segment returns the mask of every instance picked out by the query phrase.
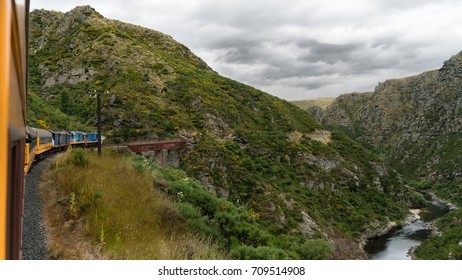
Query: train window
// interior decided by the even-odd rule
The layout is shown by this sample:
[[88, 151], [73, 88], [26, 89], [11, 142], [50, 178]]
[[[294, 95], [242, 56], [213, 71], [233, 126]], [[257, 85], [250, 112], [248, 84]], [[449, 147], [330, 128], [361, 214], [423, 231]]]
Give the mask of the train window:
[[25, 6], [26, 4], [26, 0], [15, 0], [16, 5], [20, 5]]
[[54, 138], [51, 137], [40, 137], [40, 142], [41, 144], [52, 143], [52, 139]]
[[37, 138], [31, 138], [30, 148], [31, 150], [35, 150], [35, 148], [37, 144]]

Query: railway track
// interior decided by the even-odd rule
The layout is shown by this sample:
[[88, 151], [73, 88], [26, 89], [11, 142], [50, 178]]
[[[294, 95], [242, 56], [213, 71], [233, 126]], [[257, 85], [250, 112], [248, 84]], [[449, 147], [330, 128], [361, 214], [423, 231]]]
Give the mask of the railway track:
[[52, 155], [34, 164], [33, 168], [30, 171], [25, 178], [24, 202], [23, 223], [23, 229], [22, 236], [23, 240], [22, 251], [22, 260], [43, 260], [48, 259], [47, 237], [43, 222], [43, 203], [38, 189], [42, 172], [46, 169], [48, 165], [56, 155]]

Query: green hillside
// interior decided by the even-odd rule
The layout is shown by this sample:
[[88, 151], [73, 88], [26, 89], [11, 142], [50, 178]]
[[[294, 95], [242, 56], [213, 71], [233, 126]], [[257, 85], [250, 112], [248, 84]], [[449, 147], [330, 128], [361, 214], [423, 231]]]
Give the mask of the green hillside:
[[27, 113], [27, 123], [29, 126], [41, 128], [52, 129], [58, 129], [81, 130], [91, 130], [91, 125], [89, 126], [82, 125], [75, 117], [71, 117], [63, 112], [59, 109], [53, 106], [48, 104], [38, 96], [32, 92], [28, 92], [27, 98], [27, 104], [28, 108]]
[[[316, 140], [318, 134], [327, 135], [309, 113], [288, 102], [243, 84], [219, 75], [185, 47], [167, 35], [138, 26], [104, 18], [89, 6], [76, 8], [65, 14], [40, 10], [31, 13], [30, 88], [43, 101], [87, 125], [94, 125], [96, 100], [89, 95], [95, 91], [103, 92], [103, 130], [108, 142], [116, 143], [142, 140], [187, 139], [187, 148], [179, 154], [180, 166], [188, 176], [195, 178], [215, 199], [222, 199], [250, 214], [258, 225], [273, 235], [295, 240], [324, 240], [333, 245], [329, 258], [362, 258], [366, 256], [357, 243], [393, 221], [400, 221], [407, 213], [406, 206], [411, 204], [412, 194], [402, 186], [399, 174], [385, 166], [380, 159], [340, 132], [334, 132], [323, 142]], [[249, 236], [236, 231], [228, 236], [230, 241], [254, 248], [260, 244], [246, 241]], [[231, 214], [220, 217], [232, 225], [240, 218]], [[50, 126], [63, 127], [67, 123], [50, 120]], [[213, 219], [213, 214], [210, 209], [200, 213]]]

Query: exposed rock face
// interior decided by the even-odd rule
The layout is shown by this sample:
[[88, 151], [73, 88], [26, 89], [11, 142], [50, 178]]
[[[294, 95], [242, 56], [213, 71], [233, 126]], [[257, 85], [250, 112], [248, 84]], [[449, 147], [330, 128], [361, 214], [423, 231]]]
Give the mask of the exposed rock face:
[[[91, 38], [88, 37], [85, 31], [90, 31], [89, 25], [96, 24], [103, 26], [105, 25], [104, 18], [92, 8], [89, 6], [82, 6], [76, 8], [70, 12], [64, 14], [42, 10], [35, 10], [31, 21], [31, 30], [35, 36], [31, 36], [31, 54], [34, 55], [41, 52], [47, 52], [46, 48], [49, 48], [50, 44], [62, 43], [65, 48], [61, 51], [73, 51], [88, 48], [91, 43]], [[75, 84], [93, 79], [93, 75], [98, 74], [92, 66], [79, 63], [69, 63], [68, 57], [63, 57], [55, 64], [49, 60], [39, 65], [39, 69], [43, 78], [45, 87], [50, 87], [64, 83]], [[68, 35], [71, 31], [74, 36], [70, 39]], [[87, 29], [82, 31], [82, 25], [86, 25]], [[37, 36], [40, 31], [41, 36]], [[85, 57], [86, 60], [91, 57]]]
[[307, 111], [311, 113], [314, 118], [319, 122], [322, 123], [324, 118], [325, 112], [325, 110], [317, 106], [312, 106], [307, 108]]
[[319, 227], [318, 226], [308, 214], [304, 212], [302, 212], [303, 218], [303, 223], [300, 224], [300, 227], [302, 231], [305, 235], [309, 237], [313, 236], [316, 232], [317, 231], [319, 231]]
[[359, 140], [370, 145], [385, 156], [390, 163], [404, 174], [427, 179], [452, 180], [461, 176], [460, 165], [462, 154], [458, 152], [462, 143], [462, 52], [445, 62], [441, 69], [423, 73], [417, 76], [402, 79], [390, 80], [379, 84], [373, 93], [356, 93], [343, 95], [339, 97], [328, 107], [324, 116], [324, 121], [327, 125], [345, 129]]
[[164, 168], [170, 167], [179, 168], [180, 155], [180, 151], [174, 150], [161, 150], [159, 151], [153, 151], [142, 153], [143, 155], [144, 156], [150, 160], [154, 161]]
[[75, 84], [89, 80], [95, 73], [95, 71], [84, 68], [73, 68], [73, 69], [61, 71], [59, 74], [54, 75], [47, 78], [44, 85], [46, 87], [51, 87], [59, 84], [66, 83], [74, 85]]

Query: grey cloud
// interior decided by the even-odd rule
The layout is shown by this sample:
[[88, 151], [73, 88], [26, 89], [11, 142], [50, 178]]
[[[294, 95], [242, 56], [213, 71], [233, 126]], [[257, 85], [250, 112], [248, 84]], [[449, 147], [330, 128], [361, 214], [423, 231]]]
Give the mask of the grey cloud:
[[298, 60], [306, 62], [324, 62], [328, 64], [334, 64], [340, 62], [344, 62], [353, 60], [353, 54], [363, 48], [360, 44], [335, 44], [321, 43], [315, 40], [310, 40], [308, 41], [303, 41], [297, 44], [305, 50], [298, 56]]
[[[264, 48], [265, 41], [237, 40], [217, 42], [216, 47], [226, 50], [218, 59], [223, 63], [245, 65], [259, 65], [253, 73], [252, 83], [260, 85], [266, 85], [271, 81], [278, 84], [283, 80], [293, 78], [304, 79], [316, 77], [324, 77], [319, 81], [315, 82], [311, 81], [293, 84], [294, 87], [301, 87], [307, 90], [317, 89], [332, 82], [329, 76], [369, 74], [384, 68], [399, 67], [402, 61], [406, 61], [406, 57], [413, 56], [404, 50], [390, 57], [384, 56], [380, 50], [375, 51], [368, 46], [360, 44], [331, 44], [320, 42], [316, 40], [284, 41], [271, 42], [274, 48]], [[284, 54], [280, 49], [285, 46], [297, 46], [297, 53]], [[249, 78], [244, 77], [247, 81]]]
[[202, 25], [215, 24], [225, 26], [232, 26], [237, 29], [244, 30], [267, 30], [282, 24], [299, 24], [310, 18], [307, 14], [297, 8], [301, 2], [295, 1], [289, 4], [284, 0], [257, 0], [247, 1], [225, 0], [218, 1], [212, 0], [203, 0], [201, 5], [197, 5], [193, 11], [187, 17], [200, 23]]
[[224, 61], [228, 63], [247, 64], [252, 64], [259, 60], [259, 56], [256, 54], [254, 50], [247, 48], [232, 48], [227, 50], [223, 57], [221, 57]]
[[371, 41], [370, 47], [376, 49], [376, 48], [381, 49], [387, 49], [391, 47], [397, 43], [397, 42], [396, 38], [387, 37], [383, 37], [375, 40], [374, 39], [372, 43]]
[[[243, 49], [246, 48], [254, 48], [261, 45], [262, 44], [261, 40], [256, 38], [252, 39], [247, 39], [243, 38], [240, 36], [230, 36], [226, 38], [219, 40], [215, 40], [208, 43], [208, 47], [215, 49], [221, 49], [234, 48], [238, 47]], [[243, 35], [245, 34], [240, 34]]]
[[237, 37], [235, 38], [228, 38], [211, 42], [207, 47], [211, 50], [224, 50], [223, 55], [217, 59], [229, 63], [240, 63], [251, 64], [257, 62], [261, 56], [259, 52], [262, 42], [259, 40], [248, 40]]
[[323, 87], [327, 84], [331, 84], [330, 83], [326, 83], [326, 81], [322, 79], [318, 79], [320, 80], [312, 81], [302, 81], [294, 83], [293, 86], [298, 88], [302, 88], [306, 90], [311, 90], [318, 89]]
[[450, 3], [454, 1], [452, 0], [437, 0], [439, 1], [431, 0], [405, 0], [407, 1], [399, 0], [382, 0], [377, 3], [379, 8], [385, 11], [395, 10], [396, 11], [402, 11], [405, 9], [413, 9], [424, 6], [425, 5], [431, 4], [435, 4], [435, 2], [440, 5], [444, 3]]
[[284, 79], [292, 77], [300, 78], [309, 77], [316, 77], [328, 75], [335, 74], [337, 71], [331, 67], [318, 63], [316, 64], [288, 64], [282, 67], [271, 67], [269, 66], [259, 73], [260, 76], [266, 78], [264, 79], [277, 80]]

